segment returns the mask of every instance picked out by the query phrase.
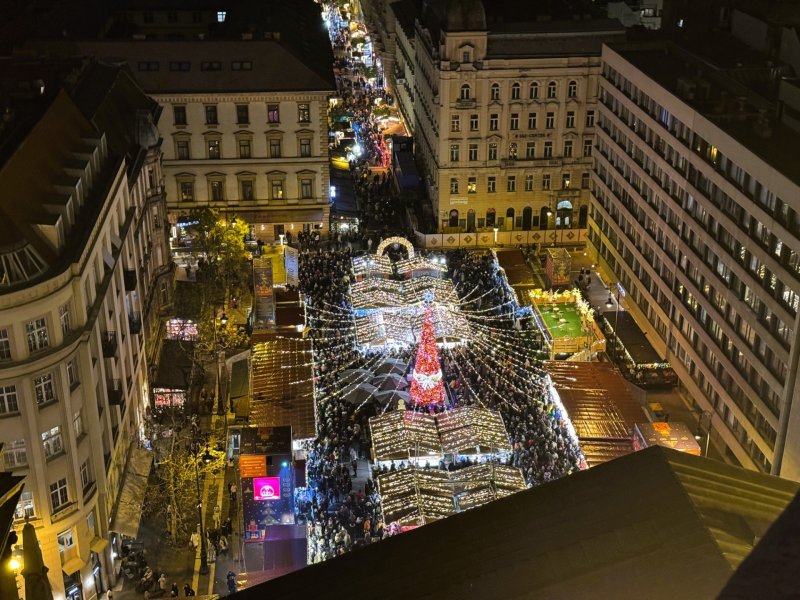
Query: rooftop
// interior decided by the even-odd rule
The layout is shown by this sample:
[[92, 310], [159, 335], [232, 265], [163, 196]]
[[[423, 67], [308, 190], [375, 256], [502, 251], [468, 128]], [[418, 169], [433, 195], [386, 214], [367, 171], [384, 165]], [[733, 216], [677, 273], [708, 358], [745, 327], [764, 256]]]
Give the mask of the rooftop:
[[[800, 165], [793, 154], [800, 143], [800, 133], [783, 124], [777, 117], [777, 90], [781, 75], [790, 72], [766, 56], [759, 54], [727, 34], [714, 34], [702, 46], [681, 42], [681, 46], [673, 43], [662, 43], [637, 46], [611, 46], [612, 50], [740, 143], [762, 160], [800, 186]], [[698, 84], [698, 91], [691, 97], [682, 91], [687, 82]]]
[[[653, 447], [490, 503], [237, 593], [241, 600], [296, 598], [300, 589], [305, 600], [363, 596], [364, 590], [380, 589], [382, 599], [433, 598], [440, 600], [472, 598], [569, 598], [662, 599], [715, 597], [755, 542], [786, 507], [799, 488], [796, 483], [660, 447]], [[410, 557], [425, 557], [430, 560], [414, 560], [412, 568], [402, 569], [400, 586], [390, 583], [398, 578], [398, 567], [408, 563]]]

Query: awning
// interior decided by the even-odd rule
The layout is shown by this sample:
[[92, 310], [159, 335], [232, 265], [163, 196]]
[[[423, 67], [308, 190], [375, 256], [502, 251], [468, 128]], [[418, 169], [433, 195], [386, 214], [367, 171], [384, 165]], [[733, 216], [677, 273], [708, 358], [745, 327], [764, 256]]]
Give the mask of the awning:
[[280, 210], [236, 211], [234, 214], [249, 224], [270, 223], [290, 223], [294, 222], [305, 223], [318, 223], [323, 221], [323, 209], [309, 209], [305, 208], [289, 209], [284, 208]]
[[137, 537], [143, 504], [147, 487], [148, 478], [153, 460], [153, 454], [149, 451], [137, 448], [132, 451], [128, 464], [121, 493], [118, 499], [115, 513], [110, 530], [133, 538]]
[[79, 571], [86, 566], [87, 562], [83, 560], [79, 557], [73, 557], [65, 562], [62, 566], [63, 572], [67, 575], [71, 575]]
[[99, 537], [94, 537], [90, 543], [90, 548], [92, 552], [98, 553], [102, 552], [109, 544], [109, 542], [107, 539]]

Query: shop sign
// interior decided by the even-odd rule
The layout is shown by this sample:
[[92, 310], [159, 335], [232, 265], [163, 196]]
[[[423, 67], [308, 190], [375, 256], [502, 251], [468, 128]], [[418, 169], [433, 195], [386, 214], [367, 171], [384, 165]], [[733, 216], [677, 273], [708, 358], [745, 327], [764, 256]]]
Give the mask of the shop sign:
[[280, 477], [258, 477], [253, 479], [254, 491], [254, 499], [260, 501], [273, 501], [281, 499], [281, 486]]

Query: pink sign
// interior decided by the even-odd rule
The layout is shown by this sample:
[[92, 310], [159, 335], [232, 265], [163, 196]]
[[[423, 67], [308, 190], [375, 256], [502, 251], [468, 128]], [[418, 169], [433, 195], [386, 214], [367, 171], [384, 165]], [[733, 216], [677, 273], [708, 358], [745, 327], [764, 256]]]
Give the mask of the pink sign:
[[280, 481], [280, 477], [258, 477], [253, 479], [254, 491], [254, 500], [267, 501], [279, 500], [281, 495]]

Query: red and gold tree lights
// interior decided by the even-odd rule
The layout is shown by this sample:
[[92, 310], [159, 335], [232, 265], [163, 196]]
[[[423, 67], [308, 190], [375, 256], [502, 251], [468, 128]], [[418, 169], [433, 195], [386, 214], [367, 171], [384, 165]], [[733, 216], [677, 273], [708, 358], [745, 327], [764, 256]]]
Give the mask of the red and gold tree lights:
[[442, 379], [442, 373], [434, 328], [431, 318], [433, 310], [429, 304], [426, 310], [409, 393], [412, 401], [417, 405], [425, 406], [440, 405], [444, 402], [445, 392]]

